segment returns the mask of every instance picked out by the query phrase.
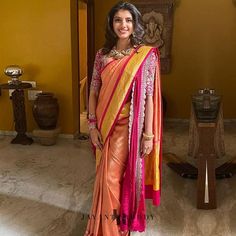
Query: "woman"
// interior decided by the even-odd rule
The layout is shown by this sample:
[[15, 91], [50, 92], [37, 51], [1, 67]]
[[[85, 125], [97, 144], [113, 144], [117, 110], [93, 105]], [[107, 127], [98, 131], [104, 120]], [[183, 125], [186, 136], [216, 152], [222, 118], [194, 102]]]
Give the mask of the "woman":
[[89, 98], [89, 116], [88, 120], [91, 140], [96, 150], [96, 176], [91, 211], [85, 235], [102, 236], [130, 235], [130, 231], [145, 231], [145, 198], [152, 198], [154, 205], [159, 205], [160, 197], [160, 163], [161, 141], [161, 100], [158, 55], [157, 49], [142, 45], [141, 43], [144, 32], [141, 22], [141, 15], [134, 5], [124, 2], [120, 2], [110, 10], [107, 18], [106, 41], [103, 48], [99, 50], [96, 56]]

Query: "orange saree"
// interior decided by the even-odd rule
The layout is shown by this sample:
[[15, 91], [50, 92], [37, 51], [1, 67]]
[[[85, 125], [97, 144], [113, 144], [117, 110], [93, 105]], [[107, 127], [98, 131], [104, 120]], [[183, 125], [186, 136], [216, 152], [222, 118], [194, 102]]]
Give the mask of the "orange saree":
[[156, 51], [156, 49], [145, 46], [133, 50], [131, 55], [118, 60], [111, 61], [103, 69], [101, 75], [102, 84], [99, 95], [96, 112], [98, 123], [98, 128], [101, 133], [104, 145], [103, 150], [96, 149], [96, 178], [94, 187], [93, 200], [90, 216], [87, 227], [87, 235], [100, 236], [115, 236], [121, 235], [119, 230], [132, 230], [143, 231], [145, 228], [145, 219], [140, 220], [139, 214], [145, 214], [145, 198], [152, 198], [155, 205], [159, 205], [160, 183], [160, 159], [161, 115], [160, 88], [158, 66], [154, 83], [154, 110], [154, 148], [151, 154], [145, 161], [145, 167], [146, 173], [144, 173], [144, 159], [140, 158], [140, 149], [139, 145], [143, 128], [145, 97], [144, 90], [144, 79], [142, 75], [143, 64], [152, 51]]

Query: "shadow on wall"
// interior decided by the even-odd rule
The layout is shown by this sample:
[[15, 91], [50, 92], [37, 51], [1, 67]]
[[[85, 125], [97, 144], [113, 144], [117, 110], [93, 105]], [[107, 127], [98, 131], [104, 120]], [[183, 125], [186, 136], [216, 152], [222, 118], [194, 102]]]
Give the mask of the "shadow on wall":
[[174, 6], [176, 7], [180, 7], [179, 6], [181, 2], [181, 0], [175, 0], [174, 2]]
[[24, 71], [27, 71], [27, 75], [30, 80], [36, 80], [35, 77], [39, 75], [41, 71], [39, 66], [35, 65], [30, 63], [31, 64], [26, 64], [21, 66], [24, 68]]

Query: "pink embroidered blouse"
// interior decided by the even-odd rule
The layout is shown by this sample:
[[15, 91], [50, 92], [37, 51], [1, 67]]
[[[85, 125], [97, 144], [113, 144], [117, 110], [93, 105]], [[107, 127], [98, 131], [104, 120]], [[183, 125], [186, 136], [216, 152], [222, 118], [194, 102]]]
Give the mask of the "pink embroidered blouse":
[[[92, 89], [96, 91], [97, 92], [99, 92], [102, 83], [101, 78], [101, 72], [104, 66], [108, 63], [106, 55], [103, 55], [101, 49], [97, 52], [95, 59], [92, 78], [90, 89]], [[157, 55], [153, 52], [149, 58], [145, 61], [144, 68], [144, 75], [146, 79], [146, 95], [153, 95], [153, 85], [155, 74]]]

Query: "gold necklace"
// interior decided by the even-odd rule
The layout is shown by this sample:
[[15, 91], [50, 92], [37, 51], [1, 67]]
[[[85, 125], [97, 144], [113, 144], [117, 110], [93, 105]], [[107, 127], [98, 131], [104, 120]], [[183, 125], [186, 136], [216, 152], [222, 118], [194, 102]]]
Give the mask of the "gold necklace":
[[116, 50], [115, 46], [113, 49], [112, 48], [108, 55], [110, 57], [112, 57], [117, 60], [118, 59], [120, 59], [131, 54], [132, 48], [124, 49], [120, 51]]

